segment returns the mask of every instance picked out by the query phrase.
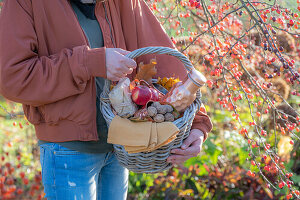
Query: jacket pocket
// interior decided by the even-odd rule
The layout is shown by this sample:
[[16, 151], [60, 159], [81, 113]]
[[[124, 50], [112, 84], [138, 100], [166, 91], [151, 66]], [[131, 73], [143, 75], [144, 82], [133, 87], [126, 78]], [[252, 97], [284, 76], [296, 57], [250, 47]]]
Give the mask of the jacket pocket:
[[81, 94], [68, 97], [59, 101], [37, 107], [27, 106], [24, 107], [24, 111], [29, 121], [35, 125], [41, 123], [46, 123], [53, 126], [58, 125], [61, 120], [68, 120], [74, 122], [79, 125], [83, 125], [85, 126], [92, 127], [91, 122], [96, 120], [96, 98], [94, 82], [91, 83], [94, 85], [89, 84], [85, 92]]
[[58, 125], [61, 120], [68, 120], [74, 122], [79, 125], [90, 125], [94, 118], [96, 120], [96, 96], [95, 98], [89, 93], [83, 93], [85, 94], [76, 95], [67, 98], [53, 103], [44, 105], [39, 108], [46, 124], [53, 125], [53, 126]]
[[26, 117], [29, 122], [35, 125], [37, 125], [41, 123], [43, 118], [40, 112], [38, 107], [36, 107], [28, 105], [23, 104], [23, 107], [24, 113]]
[[55, 155], [58, 156], [71, 155], [75, 155], [82, 154], [81, 152], [67, 148], [59, 144], [57, 144], [56, 143], [57, 147], [54, 151]]
[[61, 117], [60, 109], [59, 108], [58, 110], [56, 105], [60, 103], [58, 102], [54, 103], [45, 105], [39, 107], [39, 109], [45, 122], [46, 123], [50, 125], [57, 125]]

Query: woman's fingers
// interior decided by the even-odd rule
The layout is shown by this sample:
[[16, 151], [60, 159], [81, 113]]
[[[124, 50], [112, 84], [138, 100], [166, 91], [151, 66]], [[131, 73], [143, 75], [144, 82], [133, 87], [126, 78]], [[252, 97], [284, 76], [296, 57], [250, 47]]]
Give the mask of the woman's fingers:
[[129, 53], [131, 52], [129, 51], [124, 50], [119, 48], [118, 48], [114, 50], [118, 51], [117, 52], [124, 56], [122, 60], [121, 59], [121, 63], [125, 65], [129, 68], [134, 68], [134, 70], [137, 66], [136, 62], [134, 60], [127, 57], [124, 57]]
[[171, 156], [168, 157], [167, 161], [172, 163], [175, 164], [180, 164], [184, 162], [190, 158], [198, 156], [199, 153], [201, 152], [204, 136], [203, 132], [197, 129], [192, 129], [194, 130], [191, 130], [189, 137], [184, 141], [182, 146], [181, 147], [181, 148], [174, 149], [170, 152], [172, 153]]
[[126, 68], [131, 68], [135, 69], [137, 66], [136, 62], [132, 59], [128, 58], [124, 56], [122, 56], [122, 60], [121, 58], [120, 62], [122, 65], [128, 67]]
[[173, 154], [183, 155], [190, 156], [196, 156], [200, 153], [201, 149], [201, 144], [200, 146], [201, 141], [200, 139], [198, 140], [193, 142], [193, 143], [190, 147], [186, 149], [182, 149], [178, 148], [179, 149], [174, 149], [170, 152]]
[[126, 55], [130, 52], [122, 49], [111, 48], [107, 48], [106, 51], [106, 60], [107, 78], [110, 80], [116, 81], [132, 73], [133, 71], [137, 66], [136, 62], [132, 59], [126, 57], [123, 55]]
[[171, 156], [167, 159], [167, 163], [168, 162], [175, 164], [181, 164], [183, 163], [190, 158], [189, 156], [177, 155], [173, 155], [175, 156]]

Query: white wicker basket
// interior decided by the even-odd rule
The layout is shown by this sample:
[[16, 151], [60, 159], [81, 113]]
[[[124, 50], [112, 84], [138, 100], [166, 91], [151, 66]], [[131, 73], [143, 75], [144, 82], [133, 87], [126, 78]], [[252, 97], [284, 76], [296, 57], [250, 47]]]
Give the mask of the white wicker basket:
[[[158, 149], [151, 152], [145, 152], [129, 154], [127, 153], [122, 145], [114, 145], [115, 152], [118, 159], [121, 165], [134, 172], [141, 173], [156, 173], [161, 172], [168, 169], [172, 167], [171, 163], [165, 162], [170, 155], [170, 151], [175, 148], [179, 148], [182, 144], [183, 140], [187, 138], [189, 134], [193, 120], [196, 114], [200, 108], [201, 103], [200, 99], [201, 95], [199, 91], [196, 99], [193, 104], [188, 107], [185, 111], [182, 117], [178, 119], [173, 122], [178, 128], [180, 131], [177, 136], [175, 140], [168, 144]], [[186, 56], [176, 50], [170, 48], [164, 47], [146, 47], [133, 51], [126, 56], [132, 59], [142, 55], [149, 54], [167, 54], [175, 57], [182, 61], [188, 71], [192, 71], [193, 66]], [[108, 97], [110, 86], [110, 81], [106, 80], [105, 85], [103, 91], [101, 95], [101, 100], [100, 104], [102, 113], [106, 121], [108, 126], [109, 126], [115, 115], [113, 114], [109, 98]]]

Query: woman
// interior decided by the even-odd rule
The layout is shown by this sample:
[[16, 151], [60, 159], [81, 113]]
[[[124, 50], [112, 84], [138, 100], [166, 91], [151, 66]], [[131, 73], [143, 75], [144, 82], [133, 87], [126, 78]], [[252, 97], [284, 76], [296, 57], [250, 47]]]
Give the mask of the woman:
[[[175, 48], [158, 21], [143, 0], [110, 0], [104, 1], [82, 0], [53, 0], [49, 1], [33, 0], [5, 0], [0, 19], [0, 92], [6, 98], [23, 104], [24, 113], [29, 121], [34, 125], [39, 142], [41, 154], [42, 177], [47, 199], [92, 199], [117, 200], [126, 199], [128, 182], [128, 171], [119, 164], [114, 154], [112, 145], [107, 143], [107, 128], [99, 107], [99, 95], [102, 90], [104, 79], [117, 81], [126, 76], [133, 78], [136, 72], [136, 61], [124, 57], [129, 51], [148, 46], [165, 46]], [[174, 155], [169, 157], [167, 161], [178, 164], [199, 153], [203, 142], [212, 127], [210, 120], [204, 112], [199, 112], [195, 118], [190, 136], [185, 141], [181, 149], [173, 150]], [[157, 55], [158, 67], [158, 76], [163, 77], [178, 76], [183, 80], [186, 76], [186, 71], [181, 63], [177, 59], [162, 55]], [[153, 56], [141, 56], [137, 61], [149, 61]]]

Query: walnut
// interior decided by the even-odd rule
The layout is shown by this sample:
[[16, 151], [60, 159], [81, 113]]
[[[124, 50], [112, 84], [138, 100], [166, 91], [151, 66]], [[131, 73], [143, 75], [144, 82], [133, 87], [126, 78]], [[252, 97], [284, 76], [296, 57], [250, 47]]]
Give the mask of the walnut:
[[166, 105], [159, 105], [161, 106], [157, 107], [157, 112], [160, 114], [166, 114], [167, 112], [167, 107], [164, 106]]
[[167, 112], [168, 113], [174, 112], [173, 111], [173, 107], [170, 105], [165, 105]]
[[173, 122], [175, 119], [174, 115], [170, 113], [166, 113], [164, 117], [165, 117], [165, 121]]
[[147, 108], [148, 114], [150, 117], [153, 117], [157, 115], [157, 109], [155, 107], [151, 106], [150, 106]]
[[153, 102], [151, 106], [155, 107], [156, 108], [157, 108], [162, 105], [158, 102]]
[[160, 122], [164, 122], [165, 118], [164, 120], [164, 115], [160, 114], [157, 114], [154, 118], [153, 117], [154, 121], [159, 123]]

